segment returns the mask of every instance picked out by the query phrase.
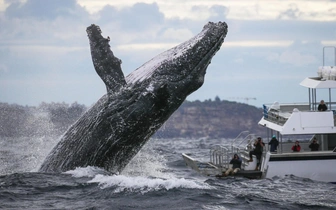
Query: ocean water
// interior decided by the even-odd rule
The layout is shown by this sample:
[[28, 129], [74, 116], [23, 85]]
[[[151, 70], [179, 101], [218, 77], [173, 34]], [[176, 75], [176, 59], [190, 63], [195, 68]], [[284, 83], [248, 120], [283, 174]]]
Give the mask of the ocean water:
[[182, 158], [181, 153], [190, 153], [203, 160], [208, 160], [209, 148], [215, 144], [226, 144], [231, 140], [225, 139], [151, 139], [120, 175], [111, 175], [102, 169], [94, 167], [78, 168], [74, 170], [56, 174], [50, 173], [38, 173], [37, 170], [47, 154], [58, 141], [58, 137], [40, 137], [38, 138], [0, 138], [0, 209], [118, 209], [123, 210], [132, 209], [194, 209], [224, 210], [253, 209], [336, 209], [336, 185], [305, 179], [291, 175], [269, 179], [254, 180], [230, 177], [221, 179], [199, 175], [187, 167]]

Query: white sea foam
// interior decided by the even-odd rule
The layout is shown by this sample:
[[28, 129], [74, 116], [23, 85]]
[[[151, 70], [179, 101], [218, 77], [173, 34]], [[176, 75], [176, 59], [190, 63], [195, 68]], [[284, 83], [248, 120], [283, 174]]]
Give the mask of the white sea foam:
[[93, 178], [87, 182], [90, 183], [98, 183], [99, 187], [103, 189], [111, 187], [115, 187], [114, 192], [118, 193], [125, 191], [139, 191], [142, 193], [146, 193], [151, 191], [164, 190], [169, 190], [178, 188], [199, 189], [212, 189], [209, 185], [203, 182], [199, 182], [195, 180], [190, 180], [183, 178], [170, 177], [169, 179], [153, 177], [136, 176], [118, 175], [106, 175], [106, 171], [102, 169], [95, 167], [90, 166], [83, 168], [77, 168], [74, 170], [70, 170], [63, 173], [69, 174], [76, 178], [85, 177]]
[[74, 177], [86, 177], [93, 178], [87, 183], [97, 183], [102, 189], [111, 187], [114, 188], [114, 192], [117, 193], [125, 191], [139, 191], [142, 193], [146, 193], [151, 191], [164, 190], [168, 190], [180, 188], [199, 189], [210, 189], [211, 187], [203, 181], [197, 180], [193, 180], [176, 177], [176, 174], [171, 173], [165, 164], [167, 161], [154, 147], [154, 141], [149, 141], [137, 155], [132, 160], [120, 175], [108, 175], [105, 170], [95, 167], [75, 168], [77, 169], [65, 172], [66, 174], [70, 174]]
[[140, 151], [130, 162], [121, 173], [121, 175], [129, 176], [154, 177], [167, 179], [174, 176], [172, 173], [168, 172], [169, 169], [166, 165], [167, 160], [166, 159], [159, 151], [155, 149], [155, 141], [151, 138], [144, 146]]
[[211, 187], [205, 183], [198, 183], [194, 180], [189, 180], [182, 178], [176, 178], [164, 179], [160, 178], [138, 177], [129, 177], [122, 175], [107, 176], [105, 175], [96, 175], [93, 179], [88, 182], [91, 183], [98, 183], [101, 188], [116, 187], [115, 191], [116, 193], [126, 191], [124, 190], [131, 191], [140, 191], [143, 193], [164, 189], [165, 190], [169, 190], [178, 188], [201, 189], [210, 189]]
[[94, 177], [98, 174], [101, 174], [105, 172], [103, 169], [97, 167], [87, 166], [89, 167], [81, 168], [79, 167], [73, 170], [70, 170], [66, 172], [63, 173], [67, 174], [71, 174], [74, 177], [78, 177], [76, 178], [83, 177]]
[[32, 136], [34, 137], [0, 137], [0, 147], [2, 151], [0, 153], [0, 175], [16, 173], [25, 172], [37, 172], [40, 166], [51, 149], [49, 145], [55, 145], [59, 139], [56, 137], [48, 136], [38, 137]]

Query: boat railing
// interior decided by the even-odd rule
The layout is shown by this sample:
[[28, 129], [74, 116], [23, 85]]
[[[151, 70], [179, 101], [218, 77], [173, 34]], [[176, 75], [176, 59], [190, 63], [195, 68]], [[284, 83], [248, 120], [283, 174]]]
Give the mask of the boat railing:
[[250, 134], [250, 131], [246, 130], [247, 131], [243, 131], [240, 133], [238, 135], [232, 142], [231, 145], [235, 144], [236, 142], [240, 140], [245, 138], [246, 136]]
[[232, 153], [238, 153], [243, 150], [251, 150], [255, 139], [256, 139], [256, 135], [254, 134], [248, 134], [247, 136], [240, 141], [238, 142], [235, 143], [237, 144], [232, 144], [231, 147]]
[[[284, 125], [288, 119], [295, 109], [296, 109], [302, 112], [315, 112], [318, 110], [312, 110], [309, 104], [300, 103], [294, 104], [280, 104], [276, 102], [272, 104], [264, 104], [263, 107], [263, 118], [268, 121], [272, 122], [279, 125]], [[336, 106], [331, 106], [331, 109], [329, 109], [333, 112], [334, 120], [334, 124], [336, 127]]]
[[[247, 161], [249, 160], [249, 150], [250, 152], [253, 148], [253, 145], [256, 139], [257, 139], [256, 135], [248, 132], [243, 133], [248, 135], [243, 137], [240, 135], [233, 141], [231, 145], [231, 155], [234, 154], [238, 154], [242, 160], [242, 165], [247, 165]], [[242, 138], [238, 138], [238, 137], [240, 137]]]
[[246, 147], [249, 141], [251, 141], [251, 139], [255, 139], [256, 138], [255, 134], [252, 134], [248, 131], [242, 131], [231, 143], [231, 148], [232, 152], [238, 152], [238, 150]]
[[[325, 102], [326, 105], [329, 111], [330, 110], [335, 111], [336, 109], [336, 102]], [[315, 103], [311, 103], [312, 105], [312, 110], [317, 110], [318, 106], [320, 103], [321, 102], [317, 102]]]
[[230, 146], [216, 145], [213, 146], [210, 150], [210, 162], [216, 166], [227, 167], [229, 166], [229, 163], [234, 153], [241, 154], [251, 149], [253, 143], [256, 138], [255, 134], [251, 134], [249, 131], [243, 131], [232, 141]]
[[228, 167], [231, 154], [229, 150], [230, 149], [221, 145], [214, 145], [210, 150], [210, 162], [215, 165], [218, 166], [224, 167]]
[[280, 125], [284, 125], [288, 118], [288, 115], [292, 114], [289, 111], [285, 112], [281, 111], [279, 103], [276, 102], [271, 105], [263, 105], [263, 117], [264, 119], [269, 121]]

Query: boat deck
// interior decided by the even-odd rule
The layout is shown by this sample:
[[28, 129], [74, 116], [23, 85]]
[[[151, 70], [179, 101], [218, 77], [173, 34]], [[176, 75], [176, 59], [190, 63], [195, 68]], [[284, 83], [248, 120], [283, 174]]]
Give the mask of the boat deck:
[[[182, 156], [185, 161], [187, 166], [191, 167], [194, 170], [204, 175], [209, 176], [214, 176], [219, 178], [226, 177], [222, 175], [227, 169], [228, 168], [216, 166], [213, 164], [209, 162], [201, 162], [195, 159], [194, 159], [189, 155], [183, 153]], [[262, 175], [263, 175], [261, 171], [251, 170], [246, 170], [242, 169], [235, 174], [233, 175], [228, 175], [230, 176], [239, 177], [243, 177], [251, 179], [257, 179], [262, 177]]]
[[234, 177], [242, 177], [252, 179], [258, 179], [262, 178], [263, 173], [261, 171], [251, 170], [241, 170], [236, 173], [237, 174], [225, 176], [221, 175], [217, 175], [216, 177], [220, 178], [231, 177], [229, 176]]

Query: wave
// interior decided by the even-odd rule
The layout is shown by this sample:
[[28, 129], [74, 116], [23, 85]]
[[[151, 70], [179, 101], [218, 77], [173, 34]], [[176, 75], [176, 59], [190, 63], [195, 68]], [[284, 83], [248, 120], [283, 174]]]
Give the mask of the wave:
[[167, 179], [163, 178], [153, 177], [135, 176], [119, 175], [106, 175], [109, 173], [102, 169], [95, 167], [87, 167], [83, 168], [78, 168], [65, 172], [65, 174], [71, 174], [72, 176], [77, 178], [86, 177], [93, 178], [86, 182], [89, 183], [97, 183], [101, 189], [110, 188], [114, 188], [114, 192], [117, 193], [127, 191], [135, 192], [133, 191], [139, 191], [144, 194], [145, 193], [153, 191], [165, 190], [169, 190], [181, 188], [192, 189], [212, 189], [213, 187], [206, 183], [195, 180], [188, 179], [175, 177], [171, 177]]
[[106, 175], [97, 175], [87, 183], [98, 183], [101, 188], [116, 187], [115, 192], [131, 191], [138, 190], [144, 193], [152, 191], [164, 190], [168, 190], [180, 188], [195, 189], [212, 189], [209, 185], [205, 183], [199, 183], [194, 180], [188, 180], [184, 178], [173, 178], [165, 180], [161, 178], [139, 177], [129, 177], [122, 175], [104, 176]]

